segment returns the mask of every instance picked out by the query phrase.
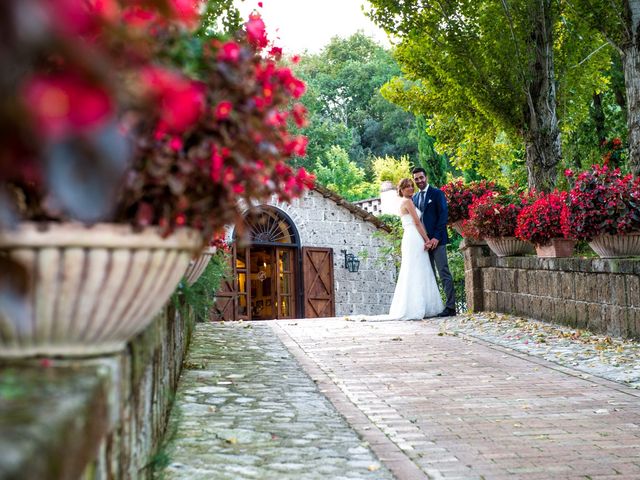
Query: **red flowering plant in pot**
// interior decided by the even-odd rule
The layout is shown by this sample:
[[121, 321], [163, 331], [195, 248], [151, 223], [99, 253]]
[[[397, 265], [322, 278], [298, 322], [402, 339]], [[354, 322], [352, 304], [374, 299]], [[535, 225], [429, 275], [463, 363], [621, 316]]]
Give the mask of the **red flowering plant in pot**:
[[536, 248], [536, 252], [539, 257], [567, 257], [572, 255], [577, 240], [570, 238], [570, 227], [568, 221], [568, 193], [555, 191], [550, 193], [531, 194], [531, 197], [536, 199], [532, 203], [523, 207], [518, 215], [515, 236], [520, 239], [533, 243]]
[[[0, 326], [7, 334], [0, 343], [0, 354], [84, 352], [83, 345], [95, 340], [102, 350], [113, 350], [140, 330], [170, 295], [192, 256], [215, 231], [240, 219], [247, 206], [275, 195], [289, 201], [311, 187], [314, 178], [302, 170], [295, 172], [285, 163], [294, 155], [305, 155], [306, 139], [289, 133], [290, 123], [305, 124], [305, 110], [294, 101], [304, 93], [304, 84], [264, 50], [268, 44], [262, 19], [253, 14], [243, 29], [229, 42], [203, 36], [193, 38], [192, 58], [176, 60], [171, 49], [199, 22], [199, 2], [172, 0], [77, 2], [70, 0], [11, 0], [0, 4], [0, 24], [6, 42], [0, 56], [0, 136], [3, 144], [0, 157], [0, 244], [3, 275], [0, 279], [0, 294], [11, 299], [0, 307]], [[26, 257], [19, 252], [44, 244], [41, 236], [54, 243], [41, 257], [39, 251]], [[99, 331], [66, 328], [86, 317]], [[50, 267], [32, 279], [33, 262]], [[37, 318], [35, 312], [55, 312], [59, 318]], [[90, 305], [86, 299], [96, 292], [103, 296]], [[57, 279], [64, 283], [40, 285], [38, 281]], [[41, 323], [62, 321], [67, 327]], [[71, 268], [77, 275], [70, 275], [61, 269]], [[57, 225], [72, 221], [62, 231]], [[132, 308], [134, 299], [143, 303]]]
[[494, 253], [499, 256], [509, 256], [531, 252], [531, 244], [515, 237], [517, 218], [522, 208], [533, 200], [531, 195], [517, 192], [513, 189], [505, 193], [490, 191], [475, 199], [469, 207], [469, 218], [464, 224], [463, 229], [465, 236], [478, 239], [483, 238]]
[[444, 185], [441, 188], [445, 196], [448, 208], [448, 224], [452, 226], [458, 233], [463, 234], [462, 223], [469, 218], [469, 208], [475, 198], [480, 197], [490, 191], [496, 191], [497, 188], [494, 182], [484, 180], [465, 183], [463, 179], [456, 179]]
[[592, 249], [601, 257], [640, 255], [640, 178], [634, 178], [631, 174], [623, 175], [619, 169], [613, 169], [606, 165], [595, 165], [588, 171], [582, 172], [577, 175], [568, 170], [565, 174], [575, 181], [569, 195], [568, 221], [571, 233], [575, 238], [587, 240]]

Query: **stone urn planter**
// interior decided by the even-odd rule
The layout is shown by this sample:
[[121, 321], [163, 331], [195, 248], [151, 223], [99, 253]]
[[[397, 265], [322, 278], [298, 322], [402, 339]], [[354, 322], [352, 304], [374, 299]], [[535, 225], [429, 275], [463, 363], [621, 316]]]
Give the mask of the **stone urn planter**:
[[165, 303], [182, 277], [194, 251], [200, 248], [202, 240], [198, 232], [188, 229], [179, 230], [164, 239], [153, 226], [135, 233], [128, 225], [110, 224], [97, 224], [90, 227], [79, 224], [48, 224], [24, 223], [16, 230], [0, 231], [0, 255], [8, 256], [22, 264], [31, 275], [27, 296], [26, 308], [19, 310], [0, 310], [0, 357], [22, 357], [38, 355], [59, 355], [72, 356], [97, 355], [120, 350], [132, 338], [146, 327]]
[[200, 277], [208, 265], [212, 257], [217, 251], [217, 247], [206, 247], [196, 259], [191, 260], [187, 269], [184, 275], [185, 280], [189, 286], [193, 285]]
[[525, 255], [523, 254], [533, 253], [534, 249], [532, 244], [514, 237], [486, 237], [485, 240], [490, 249], [499, 257]]
[[602, 258], [610, 258], [632, 256], [640, 256], [640, 232], [636, 232], [624, 235], [608, 235], [606, 234], [595, 237], [589, 242], [589, 246]]
[[556, 238], [552, 238], [547, 245], [536, 245], [535, 247], [536, 253], [538, 257], [552, 258], [571, 257], [573, 253], [577, 241], [573, 239]]

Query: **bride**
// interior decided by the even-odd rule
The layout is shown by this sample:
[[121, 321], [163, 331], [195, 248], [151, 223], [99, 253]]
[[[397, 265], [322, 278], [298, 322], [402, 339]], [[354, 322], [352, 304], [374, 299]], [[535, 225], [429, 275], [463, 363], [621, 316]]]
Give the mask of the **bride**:
[[432, 244], [420, 219], [421, 213], [413, 204], [412, 197], [414, 191], [413, 180], [406, 178], [401, 180], [398, 186], [398, 193], [402, 198], [400, 205], [400, 216], [404, 230], [401, 246], [401, 265], [393, 298], [389, 313], [390, 319], [417, 320], [427, 317], [435, 316], [443, 310], [443, 304], [429, 258], [428, 250]]

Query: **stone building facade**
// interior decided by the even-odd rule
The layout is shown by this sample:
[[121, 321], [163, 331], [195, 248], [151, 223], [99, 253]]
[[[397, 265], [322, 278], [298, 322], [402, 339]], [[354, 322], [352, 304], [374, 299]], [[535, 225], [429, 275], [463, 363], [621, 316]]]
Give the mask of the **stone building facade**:
[[[348, 202], [322, 186], [318, 186], [290, 204], [273, 199], [265, 205], [254, 205], [247, 219], [244, 239], [235, 231], [230, 232], [229, 238], [234, 245], [234, 284], [227, 285], [227, 305], [220, 303], [218, 309], [224, 319], [254, 319], [342, 316], [353, 314], [383, 314], [388, 312], [395, 286], [396, 270], [393, 259], [383, 251], [388, 244], [382, 235], [388, 228], [373, 215]], [[355, 256], [359, 262], [358, 272], [350, 271], [345, 265], [345, 254]], [[327, 303], [329, 295], [331, 304]]]

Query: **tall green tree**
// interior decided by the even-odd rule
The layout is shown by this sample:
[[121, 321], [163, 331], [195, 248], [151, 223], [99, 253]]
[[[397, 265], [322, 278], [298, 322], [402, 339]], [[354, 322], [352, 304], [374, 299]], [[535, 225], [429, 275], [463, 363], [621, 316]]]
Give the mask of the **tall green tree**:
[[379, 186], [367, 181], [364, 169], [360, 167], [354, 162], [349, 159], [348, 153], [341, 146], [332, 146], [325, 153], [323, 158], [318, 160], [314, 170], [317, 177], [317, 181], [323, 185], [339, 194], [348, 201], [355, 201], [378, 196], [379, 192]]
[[375, 157], [372, 162], [372, 167], [374, 175], [374, 184], [379, 187], [382, 181], [390, 181], [397, 186], [401, 179], [411, 177], [411, 165], [409, 159], [405, 156], [398, 158], [387, 156], [384, 157]]
[[369, 169], [369, 159], [373, 156], [398, 156], [407, 155], [414, 159], [417, 153], [416, 144], [408, 137], [414, 123], [414, 116], [382, 97], [379, 91], [381, 86], [400, 73], [399, 67], [390, 53], [361, 31], [346, 39], [334, 38], [319, 54], [304, 56], [295, 68], [295, 73], [307, 83], [307, 92], [302, 100], [309, 111], [310, 125], [302, 132], [308, 136], [310, 143], [307, 162], [313, 164], [333, 145], [339, 145], [346, 149], [351, 160], [361, 167]]
[[437, 152], [435, 146], [435, 138], [429, 135], [427, 131], [428, 127], [425, 117], [419, 115], [416, 120], [416, 124], [415, 133], [417, 138], [418, 148], [418, 160], [417, 165], [425, 169], [430, 183], [437, 186], [441, 186], [446, 183], [446, 175], [449, 170], [448, 161], [446, 155]]
[[600, 32], [609, 44], [614, 47], [620, 56], [624, 75], [625, 95], [625, 102], [627, 109], [627, 134], [629, 149], [629, 166], [634, 175], [640, 176], [640, 0], [568, 0], [568, 4], [596, 31]]
[[[561, 125], [557, 109], [558, 99], [569, 95], [573, 100], [565, 105], [586, 105], [600, 80], [599, 69], [592, 66], [601, 60], [598, 52], [587, 62], [580, 64], [575, 59], [591, 49], [596, 40], [579, 35], [562, 2], [547, 0], [450, 0], [441, 2], [372, 0], [373, 9], [370, 14], [374, 21], [401, 40], [396, 53], [406, 79], [393, 81], [383, 91], [387, 97], [418, 113], [429, 115], [431, 132], [452, 156], [453, 161], [463, 167], [473, 162], [486, 168], [505, 150], [505, 139], [513, 161], [517, 161], [519, 151], [524, 150], [529, 186], [547, 191], [555, 185], [557, 168], [561, 158]], [[565, 63], [559, 67], [556, 63], [558, 59]], [[561, 81], [557, 78], [560, 71], [564, 76]], [[561, 92], [556, 89], [558, 85], [565, 89]], [[569, 71], [569, 63], [576, 66]]]

